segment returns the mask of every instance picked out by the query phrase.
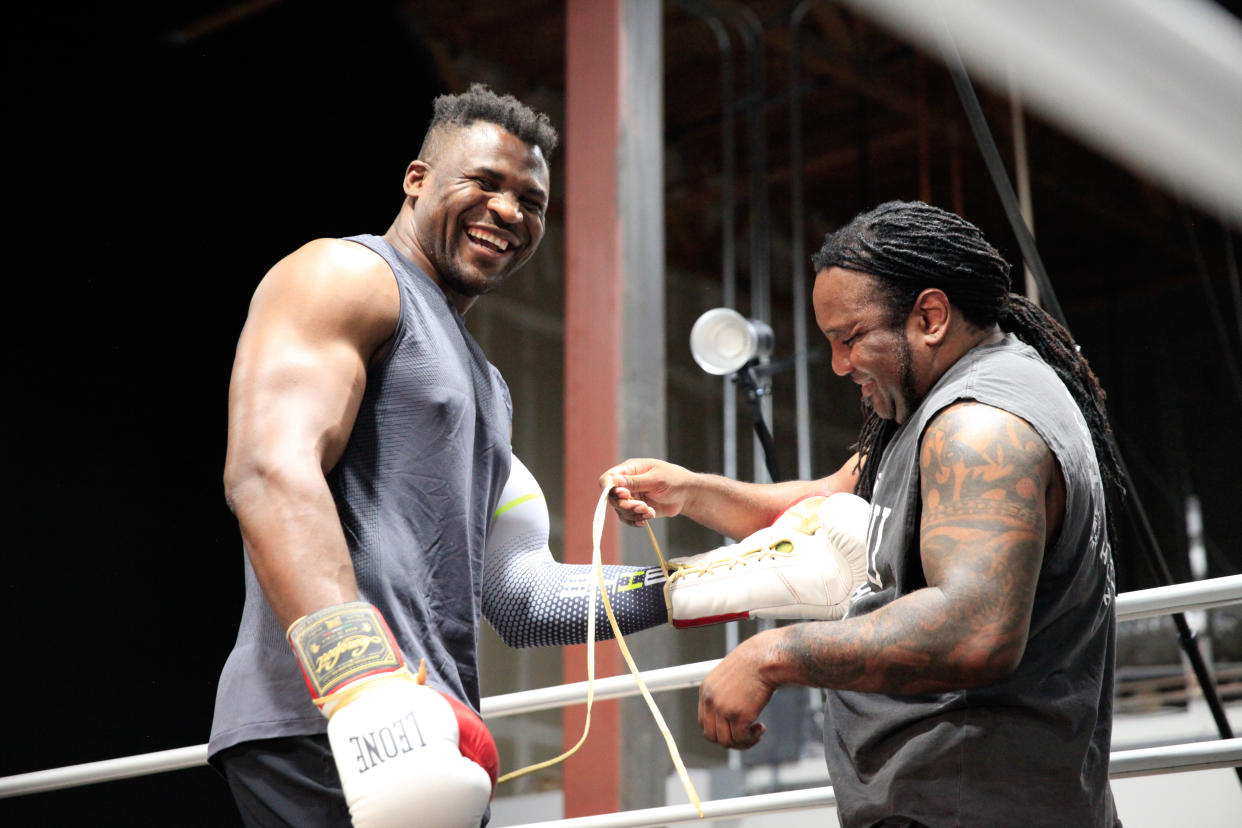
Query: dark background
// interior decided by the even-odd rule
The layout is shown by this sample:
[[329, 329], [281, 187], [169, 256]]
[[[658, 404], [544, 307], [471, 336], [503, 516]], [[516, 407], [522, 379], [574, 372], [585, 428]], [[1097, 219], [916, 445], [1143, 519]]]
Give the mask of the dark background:
[[[11, 531], [2, 586], [10, 654], [2, 698], [11, 723], [0, 737], [0, 776], [205, 743], [218, 673], [236, 632], [241, 602], [241, 546], [222, 494], [227, 385], [232, 355], [254, 285], [278, 258], [316, 236], [384, 231], [398, 211], [404, 166], [415, 157], [440, 81], [392, 7], [366, 3], [281, 5], [212, 32], [175, 34], [225, 5], [174, 3], [119, 11], [112, 5], [56, 4], [10, 29], [6, 38], [9, 229], [5, 269], [8, 352], [16, 376], [9, 398], [11, 484], [5, 511]], [[229, 825], [235, 818], [223, 781], [207, 768], [0, 801], [0, 823], [10, 825]]]
[[[384, 231], [399, 207], [401, 173], [417, 151], [434, 95], [444, 91], [443, 50], [508, 46], [497, 59], [520, 75], [525, 61], [558, 66], [557, 46], [536, 49], [519, 23], [558, 43], [561, 3], [511, 3], [541, 19], [495, 19], [472, 29], [459, 3], [230, 3], [202, 1], [170, 4], [22, 6], [5, 32], [7, 165], [6, 335], [14, 379], [8, 399], [11, 493], [6, 499], [9, 563], [0, 582], [9, 658], [0, 698], [9, 720], [0, 732], [0, 776], [204, 743], [219, 670], [233, 641], [241, 603], [241, 548], [220, 484], [225, 442], [227, 384], [234, 346], [254, 286], [274, 261], [314, 237]], [[1221, 225], [1031, 119], [1039, 244], [1074, 331], [1108, 391], [1122, 446], [1177, 581], [1188, 579], [1180, 501], [1191, 490], [1204, 498], [1211, 575], [1238, 572], [1240, 441], [1239, 342]], [[210, 769], [198, 769], [0, 801], [0, 823], [7, 825], [230, 825], [235, 819], [225, 786]], [[674, 100], [674, 85], [666, 83], [670, 163], [667, 175], [670, 267], [701, 265], [718, 243], [701, 225], [716, 196], [699, 185], [701, 167], [714, 162], [714, 114]], [[853, 176], [807, 187], [808, 240], [897, 191], [878, 144]], [[887, 130], [898, 117], [834, 92], [806, 122], [820, 151], [857, 144], [864, 129], [840, 117], [855, 112], [866, 129]], [[665, 71], [680, 85], [708, 84], [701, 26], [670, 3]], [[1019, 253], [963, 126], [968, 213], [1013, 261]], [[1158, 584], [1130, 522], [1125, 520], [1118, 551], [1119, 587], [1128, 590]], [[867, 30], [876, 75], [900, 76], [909, 51]], [[426, 8], [426, 26], [412, 25], [410, 9]], [[983, 93], [995, 126], [1005, 111]]]

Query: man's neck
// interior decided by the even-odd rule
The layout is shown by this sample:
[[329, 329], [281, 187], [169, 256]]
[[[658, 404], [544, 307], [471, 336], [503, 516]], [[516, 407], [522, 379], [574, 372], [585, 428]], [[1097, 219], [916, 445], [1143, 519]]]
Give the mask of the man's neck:
[[988, 327], [979, 329], [969, 328], [961, 329], [951, 334], [930, 357], [926, 386], [922, 389], [924, 396], [947, 370], [968, 353], [978, 347], [998, 344], [1003, 341], [1005, 335], [998, 325], [994, 324]]
[[971, 348], [983, 346], [989, 346], [999, 344], [1005, 340], [1005, 332], [995, 323], [988, 329], [984, 329], [980, 334], [978, 340]]
[[459, 313], [464, 315], [474, 303], [477, 297], [465, 296], [447, 287], [437, 270], [425, 254], [408, 228], [408, 220], [403, 209], [383, 236], [402, 256], [412, 262], [428, 276], [441, 290], [449, 302]]

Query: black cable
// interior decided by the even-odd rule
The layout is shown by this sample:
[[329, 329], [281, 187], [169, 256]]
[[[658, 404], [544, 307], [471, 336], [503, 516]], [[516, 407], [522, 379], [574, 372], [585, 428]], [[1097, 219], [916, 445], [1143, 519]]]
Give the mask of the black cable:
[[[1022, 217], [1017, 198], [966, 70], [946, 24], [941, 30], [941, 44], [943, 57], [981, 152], [1027, 265], [1039, 286], [1041, 300], [1050, 314], [1068, 331], [1068, 326], [1035, 246], [1034, 240]], [[1178, 639], [1191, 665], [1223, 739], [1233, 738], [1232, 730], [1224, 711], [1216, 684], [1202, 657], [1196, 637], [1182, 613], [1172, 615], [1179, 633]], [[1123, 483], [1133, 502], [1134, 514], [1148, 543], [1143, 549], [1149, 553], [1149, 562], [1165, 584], [1173, 584], [1171, 573], [1114, 438], [1110, 435], [1109, 439], [1118, 461]], [[1242, 767], [1235, 767], [1235, 772], [1242, 783]]]
[[1212, 288], [1209, 271], [1196, 234], [1189, 209], [1184, 202], [1179, 202], [1180, 213], [1190, 249], [1204, 292], [1209, 314], [1220, 343], [1220, 351], [1223, 358], [1225, 371], [1229, 376], [1240, 403], [1242, 403], [1242, 374], [1239, 370], [1232, 343]]
[[1230, 228], [1222, 223], [1224, 242], [1226, 266], [1230, 285], [1238, 337], [1242, 342], [1242, 287], [1240, 283], [1238, 266], [1233, 244], [1233, 233]]
[[953, 83], [966, 111], [966, 115], [1015, 235], [1025, 263], [1039, 286], [1041, 305], [1064, 327], [1068, 328], [1065, 316], [1053, 289], [1031, 234], [1022, 215], [1020, 205], [969, 78], [954, 45], [946, 31], [945, 58]]
[[763, 449], [766, 467], [772, 482], [779, 482], [783, 479], [779, 475], [773, 439], [764, 417], [760, 398], [765, 394], [761, 390], [750, 365], [746, 365], [734, 374], [734, 380], [743, 387], [751, 412], [754, 429]]

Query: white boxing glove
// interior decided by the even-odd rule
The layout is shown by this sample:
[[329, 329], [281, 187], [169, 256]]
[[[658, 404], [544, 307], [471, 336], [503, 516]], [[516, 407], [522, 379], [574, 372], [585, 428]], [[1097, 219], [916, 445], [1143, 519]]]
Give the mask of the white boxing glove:
[[846, 615], [851, 594], [866, 580], [866, 532], [870, 506], [865, 500], [847, 492], [807, 498], [788, 508], [773, 524], [735, 543], [698, 555], [670, 560], [671, 573], [665, 589], [671, 623], [679, 629], [750, 618], [838, 620]]
[[828, 621], [843, 618], [848, 609], [850, 599], [856, 589], [867, 581], [868, 562], [867, 553], [867, 533], [870, 516], [870, 505], [866, 500], [851, 493], [840, 492], [830, 495], [818, 508], [818, 531], [823, 533], [829, 548], [836, 558], [839, 572], [848, 576], [838, 578], [834, 583], [836, 598], [829, 603], [830, 611], [825, 617]]
[[294, 622], [288, 634], [314, 699], [329, 719], [328, 737], [355, 828], [398, 828], [405, 825], [433, 828], [479, 828], [493, 791], [499, 763], [495, 744], [480, 718], [462, 703], [426, 686], [410, 674], [380, 612], [366, 602], [352, 602], [323, 609]]

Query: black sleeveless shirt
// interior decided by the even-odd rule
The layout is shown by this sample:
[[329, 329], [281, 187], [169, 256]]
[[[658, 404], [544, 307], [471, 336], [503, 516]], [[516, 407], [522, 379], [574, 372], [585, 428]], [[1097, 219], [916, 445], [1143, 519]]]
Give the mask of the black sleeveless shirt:
[[1086, 422], [1062, 382], [1031, 347], [1008, 335], [1002, 343], [974, 348], [944, 374], [885, 449], [873, 495], [868, 541], [869, 581], [854, 596], [849, 616], [861, 616], [925, 586], [919, 547], [920, 501], [919, 442], [930, 419], [957, 400], [972, 400], [1008, 411], [1029, 422], [1055, 454], [1066, 480], [1066, 511], [1058, 538], [1045, 552], [1036, 590], [1027, 645], [1017, 670], [1000, 682], [980, 688], [905, 696], [828, 690], [825, 744], [831, 780], [843, 826], [868, 826], [888, 818], [902, 818], [933, 826], [1112, 826], [1117, 822], [1108, 778], [1114, 669], [1115, 588], [1101, 477]]
[[[506, 384], [463, 325], [463, 319], [432, 280], [379, 236], [368, 235], [348, 238], [373, 250], [390, 264], [400, 291], [400, 313], [388, 354], [369, 368], [364, 396], [344, 452], [328, 477], [349, 548], [361, 599], [375, 604], [385, 617], [412, 670], [425, 657], [429, 684], [478, 709], [477, 638], [486, 529], [509, 473], [512, 406]], [[209, 754], [246, 740], [325, 732], [327, 721], [313, 704], [291, 650], [246, 558], [245, 566], [246, 599], [237, 640], [220, 677]]]

